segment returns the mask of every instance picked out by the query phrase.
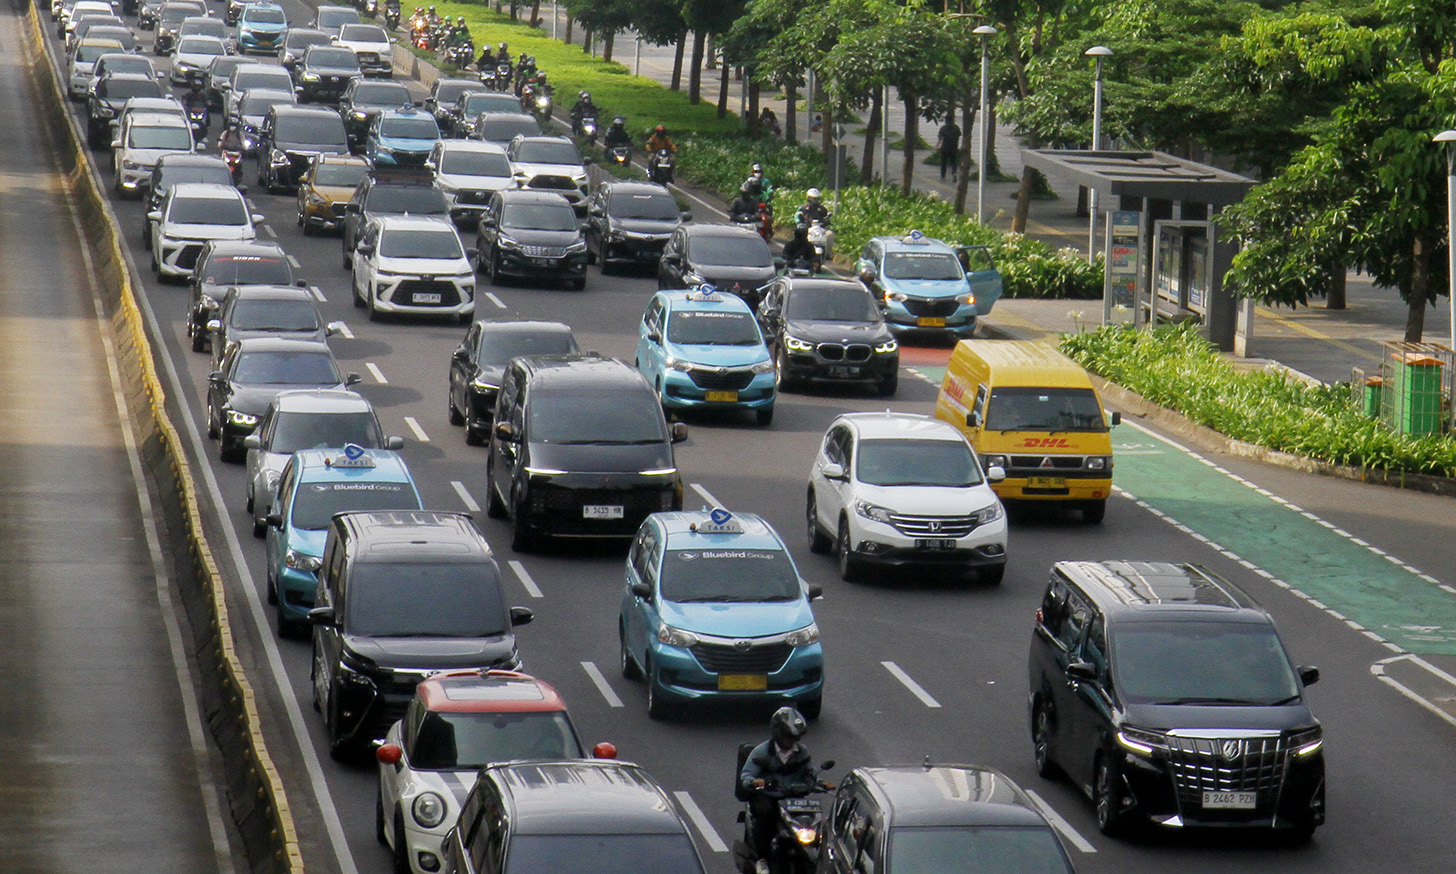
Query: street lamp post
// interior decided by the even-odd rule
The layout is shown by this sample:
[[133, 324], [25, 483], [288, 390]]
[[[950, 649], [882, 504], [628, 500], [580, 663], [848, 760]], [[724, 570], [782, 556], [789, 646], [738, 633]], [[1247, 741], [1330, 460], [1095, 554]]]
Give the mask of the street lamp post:
[[1433, 141], [1445, 144], [1447, 160], [1448, 240], [1448, 313], [1450, 321], [1449, 330], [1449, 348], [1456, 352], [1456, 130], [1448, 129], [1436, 135]]
[[[1095, 46], [1088, 49], [1084, 54], [1095, 59], [1094, 110], [1093, 120], [1092, 151], [1098, 151], [1101, 147], [1101, 134], [1103, 91], [1103, 59], [1113, 54], [1112, 50], [1104, 46]], [[1098, 210], [1098, 192], [1095, 187], [1090, 190], [1089, 203], [1089, 242], [1088, 263], [1095, 263]]]
[[[996, 28], [987, 24], [976, 27], [973, 32], [981, 37], [980, 103], [979, 110], [980, 146], [977, 161], [977, 223], [983, 223], [983, 212], [986, 169], [989, 151], [988, 126], [988, 91], [989, 85], [988, 46], [989, 38], [998, 32]], [[961, 168], [963, 172], [969, 172], [969, 168]]]

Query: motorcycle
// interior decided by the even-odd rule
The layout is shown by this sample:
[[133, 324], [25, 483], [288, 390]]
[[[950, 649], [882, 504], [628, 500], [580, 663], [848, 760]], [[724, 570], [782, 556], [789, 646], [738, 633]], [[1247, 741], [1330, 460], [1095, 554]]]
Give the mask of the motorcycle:
[[536, 94], [532, 103], [532, 107], [531, 111], [535, 114], [540, 122], [544, 124], [550, 120], [554, 104], [552, 96], [548, 90], [541, 90]]
[[223, 148], [221, 152], [231, 174], [234, 186], [241, 184], [243, 173], [242, 167], [243, 157], [242, 151], [238, 150]]
[[364, 0], [362, 15], [367, 18], [372, 19], [376, 18], [378, 13], [378, 0]]
[[834, 234], [819, 218], [811, 221], [807, 234], [807, 239], [814, 247], [821, 262], [831, 259]]
[[510, 63], [498, 63], [496, 66], [496, 91], [506, 91], [510, 86], [512, 78], [513, 68]]
[[594, 147], [598, 134], [598, 118], [596, 113], [589, 113], [579, 117], [576, 123], [574, 133], [583, 138]]
[[[815, 787], [804, 796], [778, 798], [775, 805], [776, 824], [768, 862], [771, 874], [814, 874], [817, 870], [827, 818], [822, 800], [811, 796], [827, 794], [833, 787], [817, 776], [834, 767], [834, 761], [827, 760], [816, 770]], [[735, 842], [732, 853], [741, 874], [755, 874], [752, 832], [753, 828], [751, 805], [746, 803], [738, 818], [744, 825], [743, 837]]]
[[195, 141], [200, 142], [205, 139], [210, 125], [210, 118], [207, 106], [202, 104], [187, 107], [186, 112], [189, 124], [192, 128]]
[[446, 47], [444, 61], [461, 69], [467, 68], [472, 62], [474, 58], [474, 47], [469, 41]]
[[627, 145], [617, 145], [604, 148], [604, 161], [610, 165], [624, 167], [630, 165], [631, 157], [631, 148]]
[[398, 28], [400, 21], [401, 10], [398, 0], [386, 0], [385, 7], [385, 21], [388, 29], [392, 31]]
[[730, 223], [762, 235], [763, 214], [764, 204], [760, 203], [757, 210], [751, 213], [743, 211], [733, 213], [729, 219]]
[[648, 168], [649, 180], [659, 184], [672, 184], [674, 176], [675, 156], [671, 150], [665, 148], [659, 150], [649, 159]]

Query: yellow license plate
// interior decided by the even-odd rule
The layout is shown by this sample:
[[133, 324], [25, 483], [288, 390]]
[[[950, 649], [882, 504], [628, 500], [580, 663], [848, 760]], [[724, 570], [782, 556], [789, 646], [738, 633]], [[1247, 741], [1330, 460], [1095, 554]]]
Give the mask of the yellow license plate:
[[736, 402], [738, 399], [738, 391], [706, 391], [706, 400], [709, 402]]
[[944, 327], [946, 324], [946, 319], [942, 317], [919, 317], [917, 320], [917, 327]]
[[1068, 485], [1066, 478], [1060, 477], [1028, 477], [1026, 486], [1032, 488], [1064, 488]]
[[725, 674], [718, 677], [718, 690], [723, 691], [762, 691], [767, 689], [767, 675], [739, 675]]

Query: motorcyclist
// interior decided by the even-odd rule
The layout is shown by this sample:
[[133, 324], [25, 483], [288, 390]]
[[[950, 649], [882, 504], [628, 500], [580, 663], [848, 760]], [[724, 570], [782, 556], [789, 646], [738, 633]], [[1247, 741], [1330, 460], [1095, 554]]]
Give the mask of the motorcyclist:
[[463, 45], [469, 43], [473, 43], [466, 20], [464, 16], [459, 16], [455, 26], [452, 30], [449, 38], [452, 45]]
[[203, 91], [203, 83], [197, 79], [193, 79], [189, 82], [187, 91], [183, 94], [181, 101], [190, 118], [193, 114], [200, 113], [202, 125], [201, 132], [205, 133], [209, 125], [208, 101]]
[[814, 272], [818, 272], [822, 266], [817, 250], [808, 239], [808, 224], [800, 223], [796, 227], [790, 240], [785, 243], [781, 254], [788, 267], [794, 267], [802, 262], [807, 262]]
[[665, 149], [670, 153], [675, 155], [677, 149], [671, 138], [667, 135], [667, 131], [664, 125], [659, 124], [655, 128], [653, 133], [647, 143], [647, 147], [648, 151], [655, 153], [661, 150]]
[[752, 165], [750, 174], [744, 184], [750, 186], [751, 191], [765, 203], [772, 204], [773, 186], [765, 174], [763, 167], [759, 162]]
[[439, 24], [441, 20], [440, 16], [437, 13], [435, 6], [431, 5], [428, 9], [426, 16], [426, 21], [431, 27]]
[[771, 738], [755, 747], [748, 756], [739, 775], [739, 787], [749, 794], [749, 823], [751, 845], [756, 857], [757, 874], [768, 874], [772, 841], [776, 828], [777, 803], [781, 798], [805, 796], [816, 788], [816, 776], [808, 750], [799, 742], [808, 729], [805, 719], [794, 707], [784, 706], [775, 711], [770, 720]]
[[512, 65], [512, 60], [507, 43], [503, 42], [499, 44], [497, 53], [495, 57], [495, 63], [498, 65]]
[[829, 210], [822, 201], [822, 194], [818, 188], [810, 188], [806, 193], [807, 200], [798, 210], [795, 216], [796, 222], [806, 227], [813, 221], [817, 220], [825, 228], [829, 228], [831, 215]]
[[759, 208], [761, 201], [746, 181], [740, 187], [738, 195], [730, 204], [728, 210], [730, 222], [737, 223], [745, 223], [750, 222], [757, 224], [759, 217]]
[[617, 116], [613, 120], [605, 132], [604, 139], [604, 147], [608, 150], [621, 146], [630, 148], [632, 143], [630, 135], [625, 128], [625, 117]]
[[587, 116], [600, 114], [598, 109], [594, 103], [589, 92], [583, 90], [578, 93], [578, 99], [571, 109], [571, 116], [573, 123], [579, 123], [581, 119]]

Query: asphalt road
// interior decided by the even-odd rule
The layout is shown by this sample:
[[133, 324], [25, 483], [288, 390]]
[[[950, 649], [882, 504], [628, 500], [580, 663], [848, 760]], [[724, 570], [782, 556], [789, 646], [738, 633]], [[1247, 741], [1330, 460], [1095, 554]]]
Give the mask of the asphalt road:
[[[678, 461], [691, 485], [689, 507], [712, 502], [761, 514], [785, 534], [804, 577], [828, 593], [815, 607], [826, 652], [826, 707], [807, 740], [817, 757], [854, 765], [921, 761], [974, 762], [998, 767], [1037, 795], [1062, 819], [1077, 868], [1085, 872], [1447, 872], [1456, 849], [1448, 812], [1456, 798], [1451, 726], [1380, 682], [1369, 669], [1394, 651], [1370, 636], [1378, 623], [1330, 613], [1335, 600], [1306, 592], [1329, 575], [1309, 559], [1335, 553], [1337, 533], [1247, 502], [1236, 481], [1186, 479], [1184, 453], [1126, 424], [1114, 436], [1139, 486], [1111, 502], [1104, 524], [1086, 527], [1073, 514], [1015, 518], [1006, 578], [1000, 587], [940, 585], [911, 576], [850, 586], [837, 580], [831, 558], [810, 555], [801, 530], [803, 493], [812, 450], [835, 413], [870, 408], [930, 413], [936, 386], [908, 375], [891, 401], [856, 393], [784, 396], [771, 429], [758, 429], [746, 418], [690, 418], [691, 438], [679, 447]], [[1035, 777], [1026, 722], [1026, 658], [1032, 618], [1051, 561], [1137, 557], [1203, 563], [1239, 583], [1274, 612], [1297, 662], [1320, 665], [1324, 679], [1309, 694], [1326, 727], [1330, 821], [1307, 846], [1292, 846], [1243, 833], [1171, 834], [1127, 844], [1097, 835], [1090, 806], [1072, 786]], [[518, 633], [526, 668], [562, 690], [587, 741], [612, 740], [623, 758], [643, 764], [701, 820], [699, 845], [713, 874], [732, 870], [726, 851], [737, 829], [730, 783], [737, 743], [764, 736], [766, 710], [699, 713], [667, 723], [647, 719], [643, 687], [618, 675], [615, 627], [624, 553], [619, 547], [521, 556], [510, 551], [506, 524], [476, 515], [504, 566], [509, 602], [535, 608], [538, 620]], [[256, 685], [268, 691], [264, 718], [288, 780], [310, 871], [384, 872], [390, 860], [373, 835], [374, 773], [330, 761], [308, 691], [308, 644], [274, 639], [263, 605], [263, 547], [250, 536], [242, 467], [217, 463], [215, 447], [201, 433], [207, 357], [189, 352], [183, 325], [185, 289], [152, 281], [140, 244], [141, 208], [132, 200], [113, 205], [140, 274], [181, 425], [193, 445], [213, 519], [214, 548], [227, 569]], [[320, 291], [325, 318], [346, 320], [350, 333], [332, 342], [342, 364], [366, 376], [358, 390], [374, 403], [388, 432], [406, 437], [405, 454], [428, 506], [456, 510], [484, 506], [484, 455], [445, 421], [446, 365], [463, 329], [424, 323], [370, 323], [351, 305], [337, 237], [305, 238], [295, 224], [295, 201], [254, 190], [248, 198], [267, 218], [264, 237], [279, 239]], [[1452, 503], [1339, 481], [1317, 483], [1252, 464], [1234, 464], [1243, 477], [1297, 503], [1312, 495], [1340, 527], [1429, 574], [1449, 575]], [[655, 287], [654, 277], [602, 277], [594, 268], [584, 292], [480, 283], [479, 314], [560, 319], [572, 324], [583, 347], [632, 360], [640, 311]], [[1413, 588], [1394, 565], [1338, 582], [1337, 590], [1359, 594], [1365, 585]], [[1410, 597], [1417, 612], [1450, 609], [1450, 595], [1423, 580]], [[1300, 557], [1273, 573], [1253, 556]], [[1220, 519], [1255, 523], [1202, 531]], [[286, 3], [291, 18], [306, 18], [303, 6]]]

